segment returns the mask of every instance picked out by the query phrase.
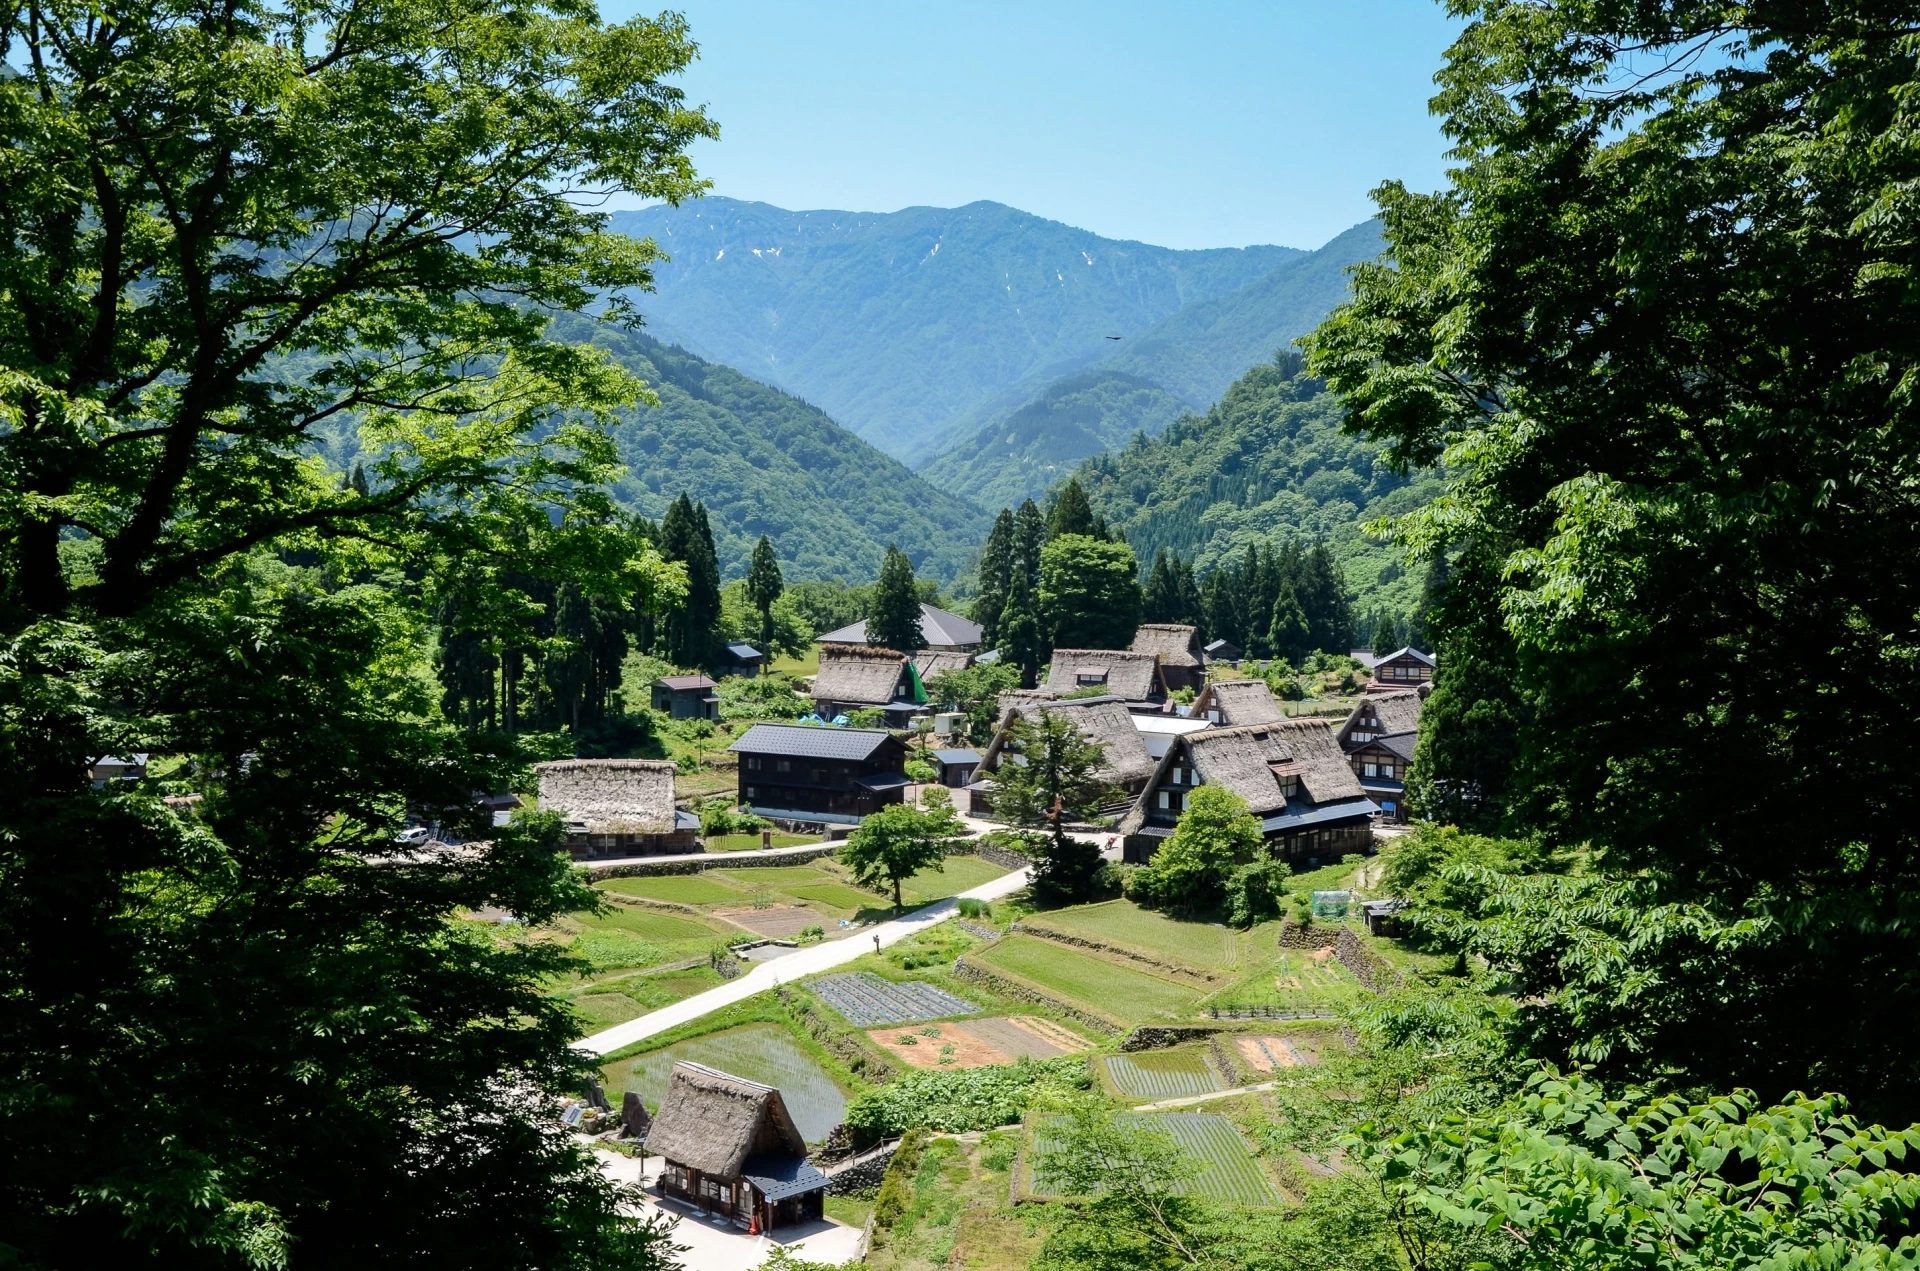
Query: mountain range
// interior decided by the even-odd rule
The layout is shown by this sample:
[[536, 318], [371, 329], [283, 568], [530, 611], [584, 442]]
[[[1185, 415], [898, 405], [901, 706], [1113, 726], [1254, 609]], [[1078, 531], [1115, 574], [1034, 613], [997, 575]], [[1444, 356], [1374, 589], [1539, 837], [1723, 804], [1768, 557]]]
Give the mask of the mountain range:
[[[915, 207], [891, 213], [786, 210], [766, 204], [711, 197], [676, 208], [662, 205], [614, 214], [612, 229], [637, 237], [653, 237], [673, 258], [656, 270], [656, 290], [637, 299], [654, 335], [807, 400], [879, 448], [914, 465], [925, 462], [989, 422], [972, 412], [1012, 391], [1015, 409], [1055, 380], [1111, 359], [1117, 345], [1200, 303], [1230, 297], [1308, 253], [1278, 245], [1186, 251], [1111, 239], [988, 201], [950, 209]], [[1197, 409], [1210, 403], [1206, 376], [1186, 376], [1176, 392]]]

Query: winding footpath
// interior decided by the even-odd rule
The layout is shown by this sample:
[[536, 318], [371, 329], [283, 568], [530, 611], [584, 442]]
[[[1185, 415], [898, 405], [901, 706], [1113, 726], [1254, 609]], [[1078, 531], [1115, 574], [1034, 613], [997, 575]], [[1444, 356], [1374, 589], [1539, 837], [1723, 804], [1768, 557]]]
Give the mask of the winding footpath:
[[764, 964], [725, 984], [615, 1026], [575, 1043], [576, 1048], [601, 1057], [780, 985], [845, 964], [875, 950], [893, 945], [958, 914], [958, 899], [999, 900], [1027, 886], [1030, 872], [1021, 868], [954, 897], [938, 901], [847, 937], [808, 947]]

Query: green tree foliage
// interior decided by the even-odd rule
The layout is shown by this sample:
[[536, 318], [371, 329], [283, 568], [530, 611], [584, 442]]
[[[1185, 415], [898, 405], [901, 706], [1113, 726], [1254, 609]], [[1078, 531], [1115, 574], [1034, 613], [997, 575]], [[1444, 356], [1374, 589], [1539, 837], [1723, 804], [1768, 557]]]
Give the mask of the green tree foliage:
[[1042, 1113], [1044, 1126], [1033, 1167], [1057, 1192], [1079, 1201], [1065, 1212], [1062, 1225], [1051, 1234], [1034, 1266], [1045, 1269], [1140, 1268], [1181, 1268], [1212, 1265], [1208, 1255], [1210, 1206], [1186, 1195], [1184, 1186], [1199, 1172], [1199, 1164], [1164, 1131], [1142, 1118], [1123, 1118], [1101, 1097], [1054, 1098]]
[[[669, 572], [610, 521], [611, 419], [642, 390], [592, 348], [549, 340], [548, 314], [595, 304], [610, 323], [631, 317], [654, 247], [608, 234], [583, 186], [675, 201], [698, 190], [683, 148], [713, 127], [665, 81], [694, 55], [679, 18], [603, 24], [590, 8], [400, 1], [375, 11], [345, 5], [11, 9], [0, 110], [7, 174], [0, 191], [0, 671], [0, 1137], [8, 1145], [0, 1212], [7, 1261], [30, 1268], [84, 1265], [444, 1267], [665, 1267], [671, 1249], [551, 1118], [552, 1096], [578, 1087], [577, 1020], [544, 990], [572, 961], [546, 942], [497, 942], [448, 916], [493, 905], [537, 924], [595, 902], [570, 870], [551, 814], [496, 828], [472, 792], [507, 788], [523, 756], [440, 722], [422, 640], [437, 612], [454, 631], [489, 631], [490, 588], [473, 585], [447, 610], [448, 578], [490, 579], [558, 543], [633, 575], [625, 586], [584, 567], [574, 582], [583, 597], [652, 590]], [[96, 791], [87, 778], [94, 757], [148, 751], [199, 804], [166, 806], [158, 780]], [[412, 807], [470, 852], [396, 854], [393, 836]], [[316, 455], [356, 431], [359, 480], [331, 475]], [[452, 677], [463, 713], [475, 709], [463, 672]]]
[[1210, 911], [1220, 905], [1227, 880], [1236, 867], [1265, 854], [1259, 821], [1249, 813], [1246, 801], [1222, 785], [1208, 784], [1192, 789], [1172, 836], [1159, 847], [1148, 864], [1128, 877], [1128, 895], [1146, 905], [1190, 913]]
[[[1247, 371], [1204, 416], [1179, 420], [1158, 437], [1141, 437], [1112, 453], [1087, 461], [1075, 474], [1096, 513], [1147, 561], [1163, 547], [1189, 561], [1200, 583], [1221, 568], [1238, 565], [1249, 545], [1325, 542], [1332, 574], [1363, 611], [1378, 608], [1409, 612], [1417, 599], [1419, 579], [1405, 575], [1402, 550], [1368, 535], [1362, 527], [1380, 517], [1411, 511], [1439, 492], [1441, 481], [1424, 468], [1409, 476], [1395, 472], [1377, 443], [1343, 432], [1344, 414], [1336, 397], [1300, 369], [1299, 355], [1286, 352]], [[1251, 649], [1244, 625], [1209, 631]], [[1269, 591], [1264, 608], [1240, 621], [1255, 621], [1263, 636], [1273, 597]], [[1345, 653], [1351, 645], [1337, 641], [1322, 647]], [[1302, 603], [1312, 610], [1307, 589], [1299, 586]]]
[[834, 581], [806, 580], [787, 584], [783, 602], [793, 605], [794, 612], [818, 633], [826, 633], [864, 620], [870, 606], [871, 588]]
[[999, 720], [999, 695], [1019, 687], [1019, 670], [1004, 660], [981, 665], [939, 672], [928, 681], [929, 704], [939, 710], [963, 712], [966, 718], [966, 741], [982, 747], [990, 742]]
[[1039, 605], [1052, 647], [1120, 649], [1129, 648], [1140, 620], [1142, 601], [1137, 562], [1130, 547], [1083, 535], [1065, 534], [1049, 540], [1041, 554]]
[[1104, 532], [1097, 532], [1095, 517], [1084, 490], [1076, 479], [1070, 477], [1055, 494], [1050, 505], [1047, 522], [1047, 537], [1049, 541], [1066, 535], [1105, 538]]
[[[750, 598], [747, 580], [737, 580], [723, 586], [721, 617], [717, 630], [720, 643], [743, 642], [762, 648], [763, 635], [761, 614]], [[805, 657], [816, 634], [813, 628], [802, 616], [791, 595], [784, 595], [770, 606], [767, 613], [772, 625], [771, 649], [761, 649], [771, 656]]]
[[920, 600], [910, 560], [895, 547], [889, 545], [878, 579], [872, 589], [866, 627], [868, 643], [911, 653], [925, 647], [926, 643], [921, 624]]
[[1280, 917], [1289, 893], [1290, 869], [1285, 861], [1262, 852], [1236, 866], [1227, 874], [1224, 885], [1226, 919], [1232, 925], [1245, 929]]
[[973, 619], [982, 625], [982, 647], [989, 649], [998, 648], [1001, 617], [1010, 593], [1014, 545], [1014, 518], [1011, 510], [1003, 508], [996, 517], [984, 547], [976, 573], [978, 589], [971, 611]]
[[773, 607], [784, 592], [785, 583], [770, 538], [763, 533], [755, 547], [745, 580], [747, 597], [760, 614], [760, 648], [769, 658], [773, 657], [775, 642]]
[[933, 801], [925, 809], [906, 804], [891, 804], [864, 818], [837, 856], [862, 886], [890, 885], [896, 911], [903, 906], [901, 883], [922, 869], [941, 869], [946, 852], [953, 843], [965, 836], [966, 830], [947, 802]]
[[1191, 561], [1185, 560], [1163, 547], [1155, 553], [1142, 599], [1142, 621], [1147, 622], [1198, 625], [1202, 619], [1201, 599], [1195, 583]]
[[721, 586], [710, 526], [704, 507], [694, 503], [683, 493], [669, 508], [660, 525], [658, 538], [661, 555], [684, 566], [687, 580], [685, 601], [666, 617], [662, 651], [677, 667], [708, 667], [717, 649], [721, 611]]
[[1383, 657], [1406, 647], [1402, 640], [1402, 634], [1398, 621], [1391, 613], [1381, 612], [1372, 626], [1370, 645], [1371, 652], [1377, 657]]
[[[1457, 148], [1450, 189], [1424, 196], [1391, 184], [1378, 191], [1390, 247], [1388, 262], [1357, 271], [1355, 299], [1311, 339], [1312, 366], [1344, 394], [1356, 421], [1405, 463], [1445, 460], [1454, 477], [1446, 511], [1407, 522], [1401, 536], [1414, 553], [1458, 549], [1438, 639], [1441, 669], [1471, 668], [1496, 703], [1521, 703], [1507, 772], [1489, 772], [1490, 747], [1470, 746], [1484, 799], [1498, 792], [1508, 817], [1568, 842], [1592, 842], [1610, 872], [1647, 871], [1665, 904], [1703, 905], [1724, 921], [1775, 921], [1778, 941], [1753, 950], [1732, 995], [1756, 1004], [1733, 1048], [1712, 1027], [1675, 1031], [1665, 1061], [1710, 1088], [1838, 1089], [1870, 1114], [1904, 1121], [1920, 1110], [1920, 932], [1907, 916], [1920, 869], [1920, 842], [1907, 826], [1920, 767], [1910, 761], [1920, 689], [1910, 670], [1920, 566], [1907, 540], [1920, 492], [1895, 476], [1911, 464], [1911, 247], [1912, 185], [1902, 140], [1915, 128], [1905, 8], [1650, 5], [1543, 7], [1469, 5], [1435, 99]], [[1426, 780], [1452, 793], [1472, 784], [1434, 745]], [[1690, 1009], [1690, 985], [1673, 984], [1671, 1010]]]
[[1282, 582], [1274, 601], [1266, 634], [1267, 651], [1270, 656], [1282, 659], [1294, 667], [1299, 667], [1311, 651], [1311, 627], [1291, 582]]
[[1036, 718], [1015, 717], [999, 765], [989, 777], [994, 810], [1018, 826], [1047, 826], [1048, 837], [1032, 869], [1032, 891], [1044, 904], [1070, 903], [1087, 898], [1094, 891], [1102, 863], [1097, 845], [1065, 834], [1065, 821], [1090, 817], [1117, 792], [1107, 776], [1104, 750], [1065, 717], [1042, 708]]
[[852, 1129], [878, 1138], [930, 1130], [951, 1133], [986, 1130], [1018, 1122], [1036, 1093], [1087, 1087], [1091, 1077], [1083, 1060], [1071, 1057], [1048, 1060], [1022, 1059], [1014, 1063], [969, 1069], [932, 1069], [906, 1072], [896, 1079], [863, 1093], [848, 1105], [844, 1121]]

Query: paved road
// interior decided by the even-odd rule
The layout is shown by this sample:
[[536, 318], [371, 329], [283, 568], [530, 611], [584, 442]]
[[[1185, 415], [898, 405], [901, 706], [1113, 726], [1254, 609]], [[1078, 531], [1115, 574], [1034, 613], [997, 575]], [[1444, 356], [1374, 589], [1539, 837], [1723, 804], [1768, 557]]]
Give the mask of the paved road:
[[675, 855], [652, 855], [621, 858], [593, 858], [579, 862], [588, 869], [590, 876], [607, 867], [641, 864], [656, 864], [698, 861], [717, 868], [750, 860], [774, 860], [807, 853], [817, 853], [824, 843], [813, 843], [779, 848], [760, 848], [728, 852], [704, 852]]
[[[779, 985], [844, 964], [874, 950], [876, 938], [880, 947], [887, 947], [956, 915], [958, 897], [939, 901], [843, 939], [807, 947], [785, 957], [761, 965], [745, 975], [707, 991], [613, 1027], [575, 1043], [576, 1047], [596, 1055], [603, 1055], [675, 1027]], [[963, 893], [961, 897], [991, 901], [1000, 899], [1028, 885], [1028, 870], [1015, 871]]]

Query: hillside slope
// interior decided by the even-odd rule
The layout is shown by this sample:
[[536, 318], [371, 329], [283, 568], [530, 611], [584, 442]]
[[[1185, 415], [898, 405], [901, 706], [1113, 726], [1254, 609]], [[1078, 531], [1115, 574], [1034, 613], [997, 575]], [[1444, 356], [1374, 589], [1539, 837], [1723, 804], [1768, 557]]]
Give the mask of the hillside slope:
[[840, 426], [819, 409], [742, 374], [642, 334], [601, 330], [590, 337], [651, 386], [661, 404], [635, 409], [615, 432], [628, 472], [616, 488], [618, 498], [655, 519], [682, 490], [708, 505], [723, 577], [743, 577], [753, 545], [762, 533], [772, 536], [788, 579], [839, 579], [865, 583], [876, 577], [887, 544], [895, 543], [912, 558], [918, 570], [945, 580], [956, 575], [985, 535], [988, 520], [974, 505], [937, 489]]
[[1155, 435], [1185, 408], [1197, 411], [1216, 401], [1248, 366], [1262, 362], [1317, 325], [1346, 294], [1348, 267], [1378, 254], [1382, 244], [1378, 222], [1368, 220], [1317, 250], [1288, 260], [1258, 280], [1227, 295], [1194, 303], [1120, 343], [1096, 370], [1074, 373], [1020, 397], [1003, 397], [974, 412], [967, 438], [920, 469], [931, 483], [992, 508], [1040, 496], [1080, 460], [1124, 444], [1137, 431]]
[[1144, 562], [1164, 546], [1194, 560], [1202, 573], [1254, 542], [1274, 537], [1325, 538], [1342, 567], [1361, 614], [1376, 608], [1411, 613], [1422, 579], [1405, 573], [1396, 549], [1368, 538], [1361, 527], [1378, 517], [1410, 510], [1437, 495], [1441, 480], [1431, 472], [1399, 477], [1380, 461], [1377, 445], [1342, 431], [1342, 409], [1320, 382], [1297, 372], [1298, 356], [1283, 356], [1244, 373], [1205, 416], [1182, 418], [1155, 438], [1139, 437], [1121, 450], [1087, 460], [1076, 473], [1096, 512], [1122, 532]]
[[655, 292], [638, 299], [654, 330], [700, 354], [803, 397], [879, 447], [911, 461], [951, 446], [950, 422], [1010, 385], [1036, 374], [1047, 380], [1109, 356], [1107, 336], [1137, 333], [1193, 304], [1236, 292], [1302, 252], [1282, 247], [1182, 251], [1110, 239], [987, 201], [954, 209], [912, 208], [889, 214], [801, 211], [714, 197], [676, 208], [662, 206], [614, 214], [614, 229], [656, 239], [674, 259], [657, 270]]

